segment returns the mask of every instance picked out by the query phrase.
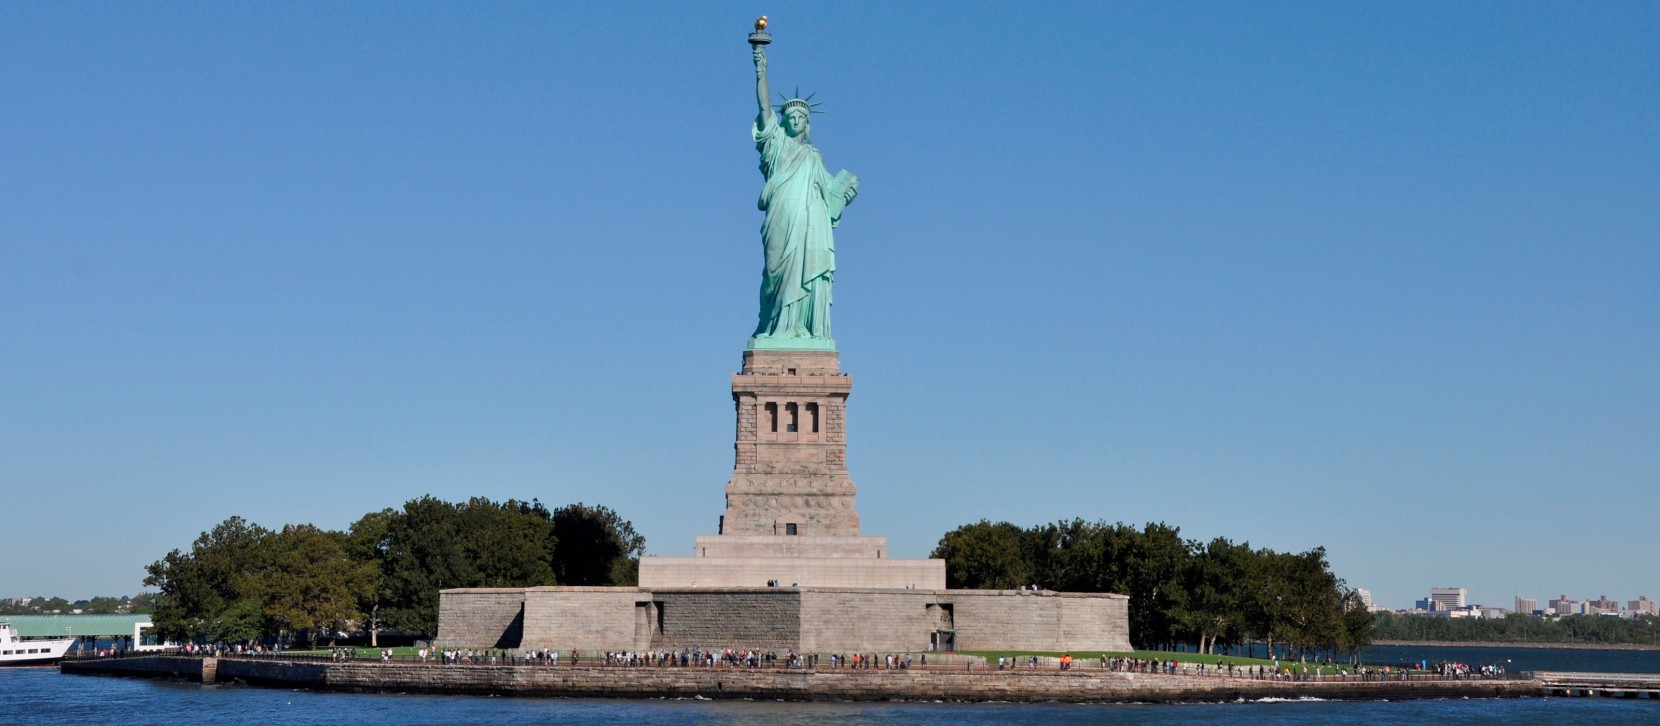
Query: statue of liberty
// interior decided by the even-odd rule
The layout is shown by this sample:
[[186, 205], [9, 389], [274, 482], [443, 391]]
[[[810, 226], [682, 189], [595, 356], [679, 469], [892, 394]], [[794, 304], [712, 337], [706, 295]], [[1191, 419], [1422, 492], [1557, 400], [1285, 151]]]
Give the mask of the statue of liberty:
[[857, 196], [858, 178], [843, 170], [833, 178], [827, 173], [821, 153], [812, 144], [810, 121], [814, 103], [799, 97], [786, 99], [775, 112], [770, 103], [765, 46], [770, 40], [763, 17], [751, 39], [757, 79], [758, 116], [751, 132], [760, 156], [760, 169], [766, 180], [757, 205], [766, 214], [761, 230], [765, 255], [758, 324], [749, 344], [750, 349], [788, 349], [835, 350], [830, 324], [831, 290], [835, 270], [833, 232], [844, 209]]

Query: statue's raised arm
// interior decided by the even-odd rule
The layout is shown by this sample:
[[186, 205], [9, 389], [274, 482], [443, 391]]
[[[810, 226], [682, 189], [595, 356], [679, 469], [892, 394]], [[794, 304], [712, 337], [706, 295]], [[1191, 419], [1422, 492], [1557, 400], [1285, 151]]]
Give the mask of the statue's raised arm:
[[772, 113], [770, 102], [770, 90], [767, 75], [767, 59], [764, 45], [760, 44], [752, 45], [757, 81], [757, 97], [759, 110], [757, 120], [757, 127], [765, 127]]

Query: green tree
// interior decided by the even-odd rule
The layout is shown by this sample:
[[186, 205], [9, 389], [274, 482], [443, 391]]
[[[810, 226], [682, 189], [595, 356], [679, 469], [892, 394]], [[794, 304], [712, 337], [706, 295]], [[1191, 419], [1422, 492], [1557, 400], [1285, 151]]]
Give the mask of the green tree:
[[1159, 648], [1190, 642], [1206, 653], [1231, 643], [1266, 640], [1271, 652], [1276, 643], [1288, 644], [1300, 654], [1352, 646], [1371, 638], [1366, 616], [1344, 611], [1342, 581], [1330, 572], [1322, 547], [1297, 555], [1257, 549], [1219, 537], [1207, 543], [1184, 541], [1177, 527], [1152, 522], [1139, 529], [1122, 523], [1088, 522], [1077, 519], [1023, 529], [1010, 523], [985, 520], [953, 529], [941, 539], [932, 556], [946, 561], [948, 587], [1004, 589], [1034, 583], [1065, 591], [1121, 593], [1129, 596], [1128, 614], [1131, 642], [1139, 648]]
[[1178, 624], [1189, 619], [1189, 594], [1184, 585], [1184, 574], [1191, 556], [1186, 543], [1180, 538], [1179, 529], [1162, 523], [1148, 523], [1132, 542], [1127, 555], [1128, 593], [1131, 598], [1129, 613], [1130, 634], [1132, 642], [1147, 647], [1172, 645], [1178, 638]]
[[1334, 649], [1339, 645], [1341, 628], [1340, 593], [1341, 582], [1328, 569], [1323, 548], [1316, 548], [1300, 554], [1273, 553], [1266, 558], [1267, 593], [1271, 598], [1258, 604], [1267, 608], [1268, 634], [1271, 643], [1276, 639], [1290, 646], [1295, 657], [1306, 658], [1311, 649]]
[[457, 509], [458, 534], [462, 540], [466, 557], [470, 560], [476, 581], [472, 586], [495, 587], [559, 583], [554, 570], [554, 550], [556, 542], [550, 513], [538, 503], [525, 503], [512, 500], [499, 504], [485, 498], [472, 498]]
[[335, 636], [363, 617], [356, 605], [371, 595], [374, 583], [368, 572], [348, 556], [348, 536], [338, 532], [329, 532], [307, 525], [290, 525], [266, 538], [259, 554], [257, 567], [244, 590], [262, 606], [262, 612], [279, 634], [290, 633], [310, 643], [319, 634], [326, 634], [332, 643]]
[[86, 614], [114, 614], [126, 612], [126, 602], [121, 598], [110, 596], [97, 596], [78, 606]]
[[151, 613], [155, 609], [158, 599], [158, 595], [154, 593], [141, 593], [132, 597], [128, 603], [128, 608], [127, 612], [136, 614], [143, 613]]
[[271, 532], [234, 516], [198, 536], [188, 554], [176, 549], [146, 568], [145, 585], [160, 588], [152, 615], [158, 635], [166, 639], [189, 640], [214, 637], [220, 619], [235, 601], [247, 599], [244, 592], [249, 574], [254, 571], [259, 545]]
[[645, 550], [645, 539], [635, 531], [632, 525], [611, 509], [601, 506], [589, 506], [579, 502], [559, 508], [552, 513], [553, 537], [555, 541], [553, 565], [558, 582], [565, 585], [635, 585], [638, 580], [638, 563]]
[[230, 603], [208, 621], [202, 634], [207, 640], [228, 643], [247, 643], [255, 641], [268, 632], [268, 625], [260, 602], [252, 599], [241, 599]]
[[409, 502], [386, 521], [381, 579], [386, 623], [406, 632], [435, 636], [438, 623], [439, 592], [444, 589], [474, 587], [529, 587], [559, 583], [554, 568], [556, 540], [552, 513], [535, 501], [528, 503], [511, 500], [501, 503], [478, 497], [461, 504], [452, 504], [427, 496]]
[[1034, 573], [1023, 552], [1023, 530], [1008, 522], [992, 523], [985, 519], [977, 523], [961, 526], [945, 534], [933, 551], [931, 557], [946, 560], [947, 587], [955, 589], [1011, 589], [1033, 583]]
[[[115, 606], [149, 609], [161, 636], [172, 639], [250, 640], [259, 637], [332, 638], [362, 626], [376, 645], [383, 623], [420, 636], [436, 634], [440, 590], [470, 587], [527, 587], [559, 583], [607, 585], [634, 584], [645, 540], [611, 508], [576, 503], [552, 512], [535, 500], [496, 502], [480, 497], [456, 504], [426, 496], [406, 502], [402, 508], [367, 513], [346, 532], [327, 531], [308, 524], [287, 525], [275, 533], [234, 516], [197, 537], [188, 552], [175, 549], [146, 568], [145, 584], [160, 591]], [[85, 607], [104, 607], [116, 602], [108, 598], [87, 601]], [[32, 608], [51, 602], [42, 599], [30, 603]]]
[[1247, 544], [1236, 544], [1219, 537], [1202, 546], [1195, 544], [1185, 579], [1189, 599], [1182, 627], [1197, 638], [1199, 653], [1215, 653], [1217, 645], [1242, 638], [1246, 628], [1246, 594], [1249, 581], [1255, 574], [1258, 557]]
[[388, 523], [386, 557], [383, 563], [383, 581], [387, 595], [384, 611], [387, 623], [403, 631], [428, 635], [436, 634], [438, 594], [441, 589], [477, 586], [480, 578], [467, 555], [461, 538], [456, 505], [428, 496], [406, 503], [401, 511]]
[[371, 647], [378, 647], [378, 635], [382, 627], [381, 608], [390, 598], [386, 573], [382, 565], [387, 558], [390, 543], [389, 530], [397, 514], [396, 510], [388, 508], [368, 513], [352, 524], [348, 532], [346, 545], [348, 556], [354, 564], [363, 584], [358, 605], [366, 620], [364, 627], [369, 634]]
[[1349, 654], [1351, 664], [1358, 666], [1360, 662], [1360, 652], [1372, 642], [1376, 628], [1376, 621], [1356, 591], [1345, 588], [1341, 596], [1341, 624], [1339, 650]]

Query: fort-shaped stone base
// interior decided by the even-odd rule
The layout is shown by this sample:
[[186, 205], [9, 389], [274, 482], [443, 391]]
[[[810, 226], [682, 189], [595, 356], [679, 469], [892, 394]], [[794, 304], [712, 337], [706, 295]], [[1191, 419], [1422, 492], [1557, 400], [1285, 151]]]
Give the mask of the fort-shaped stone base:
[[1123, 595], [1021, 591], [778, 587], [724, 588], [537, 587], [445, 590], [441, 593], [438, 647], [546, 648], [589, 652], [694, 648], [758, 648], [820, 653], [850, 651], [907, 652], [938, 650], [1128, 651], [1127, 598]]

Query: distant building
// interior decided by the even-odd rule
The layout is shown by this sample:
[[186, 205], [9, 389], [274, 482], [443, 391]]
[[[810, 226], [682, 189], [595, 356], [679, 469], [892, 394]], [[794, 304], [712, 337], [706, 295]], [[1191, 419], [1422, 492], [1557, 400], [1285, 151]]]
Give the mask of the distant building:
[[1538, 603], [1536, 599], [1517, 596], [1514, 604], [1515, 612], [1523, 614], [1535, 614], [1538, 609]]
[[1368, 589], [1362, 588], [1356, 588], [1352, 591], [1359, 600], [1364, 608], [1370, 611], [1373, 605], [1372, 596]]
[[1579, 603], [1563, 594], [1559, 598], [1549, 601], [1549, 607], [1556, 615], [1563, 616], [1567, 615], [1578, 614], [1579, 607]]
[[1638, 614], [1660, 615], [1660, 603], [1649, 599], [1645, 596], [1641, 596], [1636, 600], [1628, 602], [1628, 610]]
[[1428, 599], [1431, 605], [1431, 609], [1437, 611], [1450, 611], [1462, 609], [1466, 604], [1467, 588], [1430, 588]]
[[1585, 610], [1587, 614], [1618, 614], [1620, 609], [1619, 602], [1608, 599], [1604, 594], [1596, 600], [1588, 600], [1585, 604]]

